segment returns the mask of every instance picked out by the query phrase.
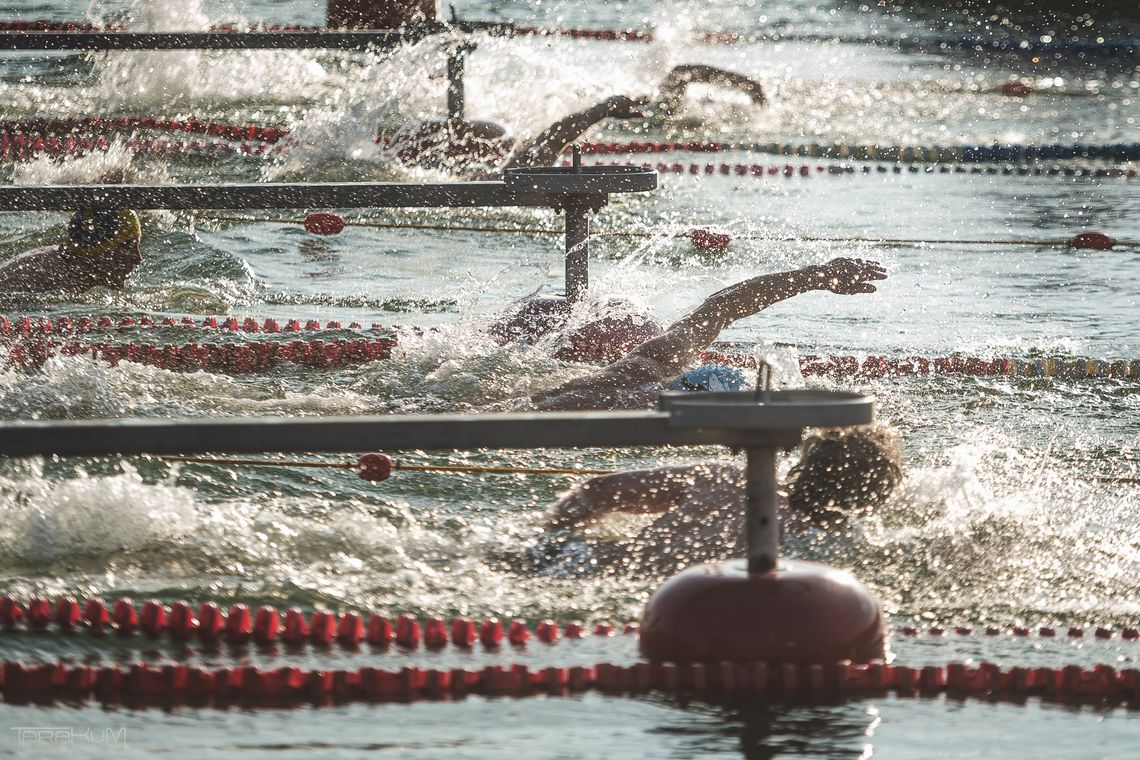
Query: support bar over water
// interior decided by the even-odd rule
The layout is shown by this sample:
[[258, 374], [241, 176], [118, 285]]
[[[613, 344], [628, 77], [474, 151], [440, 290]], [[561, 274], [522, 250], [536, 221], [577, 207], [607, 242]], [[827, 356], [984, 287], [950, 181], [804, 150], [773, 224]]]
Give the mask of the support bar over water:
[[577, 412], [530, 414], [418, 415], [306, 419], [282, 418], [26, 422], [0, 424], [0, 456], [71, 456], [279, 453], [294, 454], [310, 452], [340, 453], [373, 450], [451, 450], [485, 448], [514, 448], [519, 449], [723, 444], [735, 447], [792, 447], [800, 443], [800, 426], [773, 430], [676, 428], [669, 413], [648, 412]]
[[[163, 185], [0, 186], [0, 211], [71, 210], [79, 208], [112, 209], [120, 208], [181, 210], [192, 209], [256, 209], [371, 208], [516, 206], [562, 207], [568, 194], [548, 192], [510, 190], [502, 181], [413, 184], [352, 182], [336, 183], [267, 183], [243, 184]], [[583, 196], [599, 206], [605, 205], [606, 195], [600, 192]]]
[[546, 207], [565, 212], [566, 246], [565, 252], [567, 297], [573, 301], [584, 295], [588, 283], [589, 229], [588, 215], [606, 206], [610, 193], [644, 192], [657, 187], [657, 173], [635, 167], [578, 168], [570, 172], [559, 168], [550, 167], [534, 169], [508, 169], [504, 181], [430, 183], [421, 184], [352, 182], [315, 184], [303, 183], [283, 183], [175, 185], [0, 186], [0, 211], [74, 210], [80, 208], [103, 209], [291, 209], [332, 208]]

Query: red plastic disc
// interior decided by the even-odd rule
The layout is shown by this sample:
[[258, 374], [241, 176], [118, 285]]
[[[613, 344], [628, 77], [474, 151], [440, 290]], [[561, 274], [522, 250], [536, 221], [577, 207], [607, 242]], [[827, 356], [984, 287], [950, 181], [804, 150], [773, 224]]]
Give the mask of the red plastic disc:
[[999, 88], [1000, 93], [1007, 96], [1020, 97], [1028, 96], [1034, 92], [1033, 87], [1019, 80], [1012, 80], [1002, 84]]
[[386, 480], [390, 477], [394, 467], [392, 459], [387, 455], [380, 453], [368, 453], [360, 457], [358, 461], [358, 472], [361, 479], [373, 482], [380, 482]]
[[346, 225], [344, 219], [338, 215], [326, 212], [314, 212], [306, 216], [304, 223], [305, 230], [313, 234], [322, 235], [335, 235], [341, 233], [344, 229]]
[[642, 654], [650, 660], [674, 662], [744, 661], [820, 663], [848, 660], [861, 663], [885, 657], [885, 636], [879, 604], [872, 594], [849, 573], [811, 562], [781, 560], [777, 571], [749, 575], [745, 559], [691, 567], [667, 581], [650, 599], [642, 619], [640, 645]]
[[731, 239], [728, 234], [716, 233], [704, 228], [699, 228], [692, 231], [691, 236], [691, 241], [694, 247], [702, 250], [711, 251], [723, 251], [727, 249], [731, 243]]
[[1111, 250], [1115, 244], [1115, 240], [1103, 233], [1092, 231], [1086, 231], [1075, 236], [1071, 239], [1070, 243], [1073, 248], [1078, 249]]

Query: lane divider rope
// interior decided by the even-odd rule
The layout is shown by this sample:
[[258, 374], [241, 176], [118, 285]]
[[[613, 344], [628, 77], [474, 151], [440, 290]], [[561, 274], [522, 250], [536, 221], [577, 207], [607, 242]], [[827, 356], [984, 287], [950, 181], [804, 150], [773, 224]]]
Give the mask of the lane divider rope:
[[[307, 615], [296, 607], [282, 612], [269, 605], [253, 610], [241, 603], [231, 605], [226, 612], [215, 601], [166, 603], [150, 599], [138, 606], [129, 598], [119, 598], [109, 606], [100, 598], [76, 599], [61, 596], [53, 602], [39, 596], [23, 603], [9, 595], [0, 597], [0, 632], [55, 633], [85, 632], [92, 636], [111, 635], [128, 638], [140, 634], [156, 640], [162, 636], [185, 642], [194, 639], [207, 643], [223, 640], [235, 645], [250, 643], [356, 647], [363, 643], [382, 648], [393, 644], [406, 649], [456, 647], [469, 648], [478, 643], [489, 649], [505, 643], [524, 647], [532, 638], [551, 645], [562, 639], [579, 639], [592, 636], [638, 635], [640, 625], [631, 621], [619, 626], [605, 620], [589, 625], [574, 620], [561, 624], [547, 618], [532, 625], [515, 618], [504, 624], [499, 616], [479, 622], [461, 616], [448, 622], [435, 616], [422, 619], [410, 614], [391, 616], [375, 613], [315, 611]], [[1134, 626], [1097, 626], [1089, 628], [1071, 625], [1064, 634], [1070, 639], [1140, 640], [1140, 629]], [[987, 637], [1054, 638], [1060, 629], [1054, 626], [987, 626], [979, 630]], [[908, 625], [894, 630], [905, 637], [973, 637], [976, 629], [970, 626], [934, 626], [924, 630]]]
[[[235, 316], [194, 318], [189, 316], [153, 318], [148, 316], [115, 318], [108, 315], [73, 317], [60, 316], [54, 319], [41, 316], [17, 315], [12, 317], [0, 316], [0, 338], [7, 336], [69, 335], [111, 331], [128, 332], [153, 329], [178, 328], [231, 332], [257, 333], [262, 332], [272, 334], [302, 332], [317, 332], [325, 330], [365, 330], [361, 322], [351, 322], [343, 326], [341, 321], [333, 320], [323, 322], [313, 319], [256, 319], [251, 317], [239, 318]], [[422, 328], [372, 323], [368, 331], [397, 331], [406, 329], [422, 333]]]
[[[396, 338], [385, 337], [376, 339], [291, 340], [172, 344], [98, 342], [94, 343], [64, 342], [45, 340], [20, 340], [9, 345], [8, 364], [35, 369], [54, 356], [91, 356], [115, 366], [120, 362], [140, 363], [172, 371], [208, 370], [239, 374], [269, 370], [283, 363], [293, 363], [314, 368], [330, 368], [356, 365], [388, 358], [398, 342]], [[800, 371], [805, 376], [829, 376], [871, 379], [898, 376], [929, 375], [1012, 376], [1029, 378], [1052, 377], [1067, 379], [1107, 378], [1114, 379], [1140, 379], [1140, 360], [1114, 360], [1056, 357], [1032, 359], [962, 357], [956, 356], [939, 357], [835, 356], [804, 355], [799, 358]], [[742, 368], [755, 368], [755, 356], [706, 351], [701, 354], [701, 362], [725, 364]]]
[[212, 669], [176, 664], [93, 667], [57, 661], [34, 666], [6, 660], [0, 668], [0, 687], [8, 701], [92, 698], [104, 703], [164, 705], [184, 701], [218, 705], [239, 702], [278, 707], [294, 703], [339, 704], [351, 701], [382, 702], [462, 698], [470, 694], [517, 697], [574, 693], [593, 690], [612, 695], [634, 695], [657, 691], [671, 693], [766, 695], [796, 702], [872, 696], [894, 691], [899, 697], [969, 696], [1020, 701], [1031, 695], [1047, 699], [1120, 703], [1130, 710], [1140, 708], [1140, 668], [1118, 669], [1110, 665], [1006, 668], [993, 663], [910, 666], [875, 663], [777, 664], [750, 662], [600, 664], [589, 666], [530, 668], [524, 664], [491, 665], [478, 670], [405, 667], [395, 671], [365, 666], [359, 669], [311, 670], [288, 666], [271, 669], [254, 666]]
[[[823, 175], [832, 177], [876, 174], [979, 175], [999, 176], [1134, 179], [1140, 176], [1140, 170], [1135, 168], [1093, 167], [1065, 165], [1041, 166], [1013, 165], [996, 166], [964, 165], [946, 165], [932, 166], [885, 164], [853, 166], [845, 164], [821, 165], [778, 165], [711, 163], [700, 164], [664, 163], [642, 162], [639, 166], [666, 174], [713, 175], [762, 178], [768, 177], [807, 178]], [[589, 166], [628, 166], [628, 162], [589, 161], [582, 164]], [[573, 165], [568, 161], [561, 161], [558, 165], [564, 167]]]
[[[1108, 360], [1077, 358], [1049, 358], [1031, 359], [962, 357], [954, 356], [932, 358], [918, 357], [893, 357], [869, 355], [862, 359], [855, 356], [829, 356], [805, 355], [799, 357], [800, 371], [805, 376], [832, 376], [872, 378], [895, 376], [936, 374], [959, 374], [977, 376], [1000, 376], [1082, 378], [1117, 378], [1140, 379], [1140, 360]], [[702, 353], [701, 361], [726, 364], [742, 368], [756, 368], [756, 357], [710, 351]]]
[[287, 363], [321, 369], [352, 366], [389, 358], [397, 342], [394, 338], [348, 340], [338, 339], [328, 341], [320, 340], [268, 341], [233, 343], [146, 344], [142, 343], [56, 343], [45, 341], [12, 344], [9, 349], [8, 361], [11, 365], [27, 368], [36, 368], [54, 356], [90, 356], [116, 367], [121, 362], [137, 363], [172, 371], [216, 371], [231, 374], [243, 374], [266, 371]]
[[1004, 163], [1029, 161], [1082, 159], [1093, 160], [1132, 161], [1140, 159], [1140, 143], [1094, 144], [1047, 144], [1039, 145], [1005, 144], [955, 146], [914, 146], [810, 143], [806, 144], [694, 142], [659, 142], [636, 141], [627, 143], [607, 142], [590, 142], [579, 144], [582, 154], [631, 154], [685, 152], [744, 152], [786, 156], [851, 160], [895, 161], [911, 163]]
[[232, 604], [225, 613], [219, 604], [207, 601], [195, 605], [181, 600], [167, 604], [150, 599], [137, 608], [132, 600], [120, 597], [109, 606], [100, 599], [90, 598], [82, 602], [62, 596], [53, 603], [43, 598], [29, 599], [25, 605], [10, 596], [0, 597], [0, 632], [63, 633], [84, 631], [95, 636], [109, 634], [127, 638], [140, 634], [156, 640], [163, 635], [175, 640], [188, 641], [271, 644], [357, 647], [363, 643], [383, 648], [394, 644], [409, 650], [420, 646], [435, 650], [450, 645], [467, 649], [478, 643], [489, 649], [505, 644], [524, 646], [533, 638], [552, 645], [561, 638], [578, 639], [588, 636], [637, 635], [639, 624], [630, 622], [617, 629], [612, 622], [600, 621], [589, 627], [579, 621], [559, 624], [551, 620], [541, 620], [532, 627], [524, 620], [514, 619], [506, 623], [494, 616], [480, 622], [459, 616], [449, 623], [435, 616], [422, 620], [407, 613], [392, 617], [378, 613], [314, 611], [308, 615], [295, 607], [282, 612], [265, 605], [255, 611], [243, 604]]
[[[775, 236], [768, 234], [735, 234], [736, 239], [781, 242], [873, 243], [888, 245], [959, 245], [1061, 247], [1083, 250], [1111, 250], [1115, 248], [1140, 247], [1140, 241], [1120, 241], [1096, 231], [1084, 231], [1066, 239], [975, 239], [863, 237]], [[198, 214], [197, 219], [210, 222], [263, 223], [302, 226], [311, 233], [321, 235], [338, 235], [347, 227], [489, 233], [562, 236], [564, 230], [480, 225], [428, 224], [350, 220], [329, 212], [313, 212], [302, 219], [240, 215]], [[600, 230], [592, 232], [594, 236], [644, 239], [687, 238], [698, 249], [716, 251], [727, 249], [735, 235], [706, 228], [696, 228], [691, 230], [661, 231], [657, 230], [617, 231]]]

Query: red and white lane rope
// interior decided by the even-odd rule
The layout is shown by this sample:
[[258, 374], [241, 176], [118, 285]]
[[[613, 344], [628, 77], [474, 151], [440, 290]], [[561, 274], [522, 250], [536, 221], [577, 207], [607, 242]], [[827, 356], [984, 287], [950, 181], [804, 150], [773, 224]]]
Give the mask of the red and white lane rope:
[[704, 695], [764, 695], [797, 702], [870, 696], [892, 691], [900, 696], [932, 697], [939, 694], [1020, 700], [1029, 696], [1100, 703], [1120, 703], [1131, 710], [1140, 704], [1140, 669], [1118, 669], [1110, 665], [1045, 667], [1003, 667], [991, 663], [912, 666], [877, 663], [772, 664], [755, 662], [597, 664], [590, 666], [531, 668], [524, 664], [491, 665], [478, 670], [405, 667], [395, 671], [372, 667], [310, 670], [288, 666], [270, 669], [253, 666], [211, 669], [175, 664], [95, 667], [62, 662], [34, 665], [8, 661], [0, 664], [0, 687], [8, 701], [93, 698], [101, 702], [159, 706], [183, 701], [222, 705], [237, 701], [267, 707], [306, 702], [314, 704], [454, 699], [473, 694], [510, 697], [567, 694], [593, 690], [616, 696], [659, 692]]

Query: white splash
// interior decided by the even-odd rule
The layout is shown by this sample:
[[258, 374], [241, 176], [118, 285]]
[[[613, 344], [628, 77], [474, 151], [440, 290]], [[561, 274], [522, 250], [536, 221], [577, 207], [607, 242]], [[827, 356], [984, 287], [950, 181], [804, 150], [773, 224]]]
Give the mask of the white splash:
[[[181, 51], [114, 52], [96, 57], [95, 72], [100, 82], [95, 95], [104, 108], [167, 107], [183, 104], [189, 107], [200, 107], [200, 101], [286, 100], [294, 103], [326, 80], [327, 72], [311, 53], [300, 51]], [[132, 30], [160, 32], [207, 31], [213, 20], [205, 13], [203, 0], [136, 0], [130, 11]]]
[[81, 471], [73, 478], [59, 481], [45, 479], [41, 472], [31, 472], [28, 477], [0, 478], [0, 514], [5, 527], [0, 539], [5, 554], [29, 562], [49, 562], [75, 557], [85, 557], [138, 549], [186, 535], [194, 526], [194, 496], [191, 490], [175, 486], [147, 484], [134, 469], [124, 465], [123, 475], [92, 477]]

